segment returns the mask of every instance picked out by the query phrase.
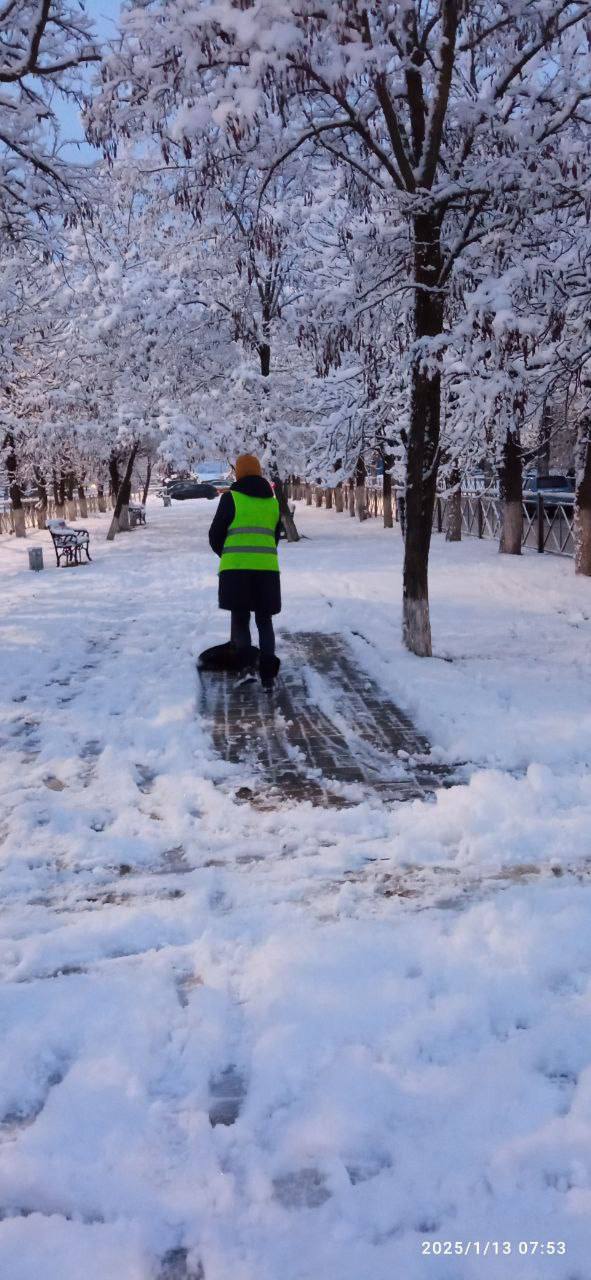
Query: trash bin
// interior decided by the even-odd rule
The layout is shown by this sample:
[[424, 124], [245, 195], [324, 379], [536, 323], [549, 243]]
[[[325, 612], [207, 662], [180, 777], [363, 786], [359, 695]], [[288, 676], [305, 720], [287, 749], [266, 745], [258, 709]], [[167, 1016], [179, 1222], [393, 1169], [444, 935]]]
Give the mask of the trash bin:
[[37, 572], [44, 569], [43, 556], [43, 547], [34, 547], [29, 549], [28, 553], [29, 559], [29, 565], [30, 569]]
[[163, 496], [163, 503], [164, 507], [170, 507], [171, 505], [171, 499], [170, 495], [166, 494], [164, 495]]

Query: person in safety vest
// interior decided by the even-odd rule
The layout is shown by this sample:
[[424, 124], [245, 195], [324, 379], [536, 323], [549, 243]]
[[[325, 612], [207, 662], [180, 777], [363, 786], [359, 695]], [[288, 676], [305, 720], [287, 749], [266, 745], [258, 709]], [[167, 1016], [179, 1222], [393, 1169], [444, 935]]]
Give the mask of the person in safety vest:
[[250, 615], [254, 612], [259, 638], [261, 682], [265, 688], [272, 688], [280, 664], [275, 654], [275, 639], [272, 617], [281, 611], [280, 575], [277, 548], [281, 526], [279, 506], [270, 484], [262, 475], [260, 463], [254, 455], [244, 454], [237, 458], [235, 468], [236, 481], [221, 498], [209, 532], [209, 541], [213, 551], [220, 557], [219, 576], [219, 607], [231, 612], [231, 638], [238, 651], [245, 654], [244, 666], [248, 665], [247, 655], [251, 648]]

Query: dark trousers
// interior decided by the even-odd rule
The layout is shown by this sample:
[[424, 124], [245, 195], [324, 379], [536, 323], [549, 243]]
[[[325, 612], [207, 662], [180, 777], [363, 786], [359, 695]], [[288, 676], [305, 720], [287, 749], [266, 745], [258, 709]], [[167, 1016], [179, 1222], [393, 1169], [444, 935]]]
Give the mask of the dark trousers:
[[[250, 617], [250, 611], [231, 610], [231, 638], [239, 651], [251, 648]], [[275, 638], [273, 624], [271, 615], [261, 613], [256, 610], [255, 615], [256, 626], [258, 630], [260, 651], [262, 656], [273, 656], [275, 652]]]

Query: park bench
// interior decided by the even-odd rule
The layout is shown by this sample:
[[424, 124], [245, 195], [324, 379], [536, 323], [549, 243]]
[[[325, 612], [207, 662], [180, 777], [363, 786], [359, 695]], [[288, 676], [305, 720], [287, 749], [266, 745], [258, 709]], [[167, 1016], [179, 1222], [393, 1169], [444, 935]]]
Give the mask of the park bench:
[[89, 550], [89, 532], [84, 529], [75, 529], [67, 525], [65, 520], [54, 519], [46, 521], [46, 525], [50, 533], [53, 542], [58, 568], [64, 562], [66, 566], [82, 564], [82, 551], [86, 554], [87, 561], [91, 561]]
[[146, 509], [144, 504], [130, 504], [128, 506], [130, 527], [134, 528], [138, 525], [146, 525]]

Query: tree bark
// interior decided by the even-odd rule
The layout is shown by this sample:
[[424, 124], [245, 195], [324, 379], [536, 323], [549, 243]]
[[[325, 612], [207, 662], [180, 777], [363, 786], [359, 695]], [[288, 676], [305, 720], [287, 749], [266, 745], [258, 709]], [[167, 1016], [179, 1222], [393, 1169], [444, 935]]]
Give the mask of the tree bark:
[[342, 482], [339, 482], [335, 488], [334, 492], [334, 496], [335, 508], [338, 513], [343, 513], [343, 493]]
[[23, 507], [21, 486], [18, 480], [18, 461], [13, 431], [7, 431], [4, 441], [4, 450], [6, 450], [5, 464], [8, 481], [9, 493], [11, 504], [12, 525], [17, 538], [24, 538], [26, 534], [25, 512]]
[[295, 521], [289, 506], [285, 483], [276, 473], [273, 477], [275, 492], [275, 496], [278, 501], [281, 518], [288, 542], [293, 543], [300, 540], [300, 536], [297, 529]]
[[121, 484], [118, 459], [115, 454], [111, 454], [109, 460], [110, 492], [111, 500], [113, 508], [116, 509], [119, 492]]
[[307, 506], [312, 506], [312, 487], [310, 483], [307, 482], [305, 490], [305, 498]]
[[54, 506], [54, 515], [56, 519], [63, 519], [65, 516], [65, 509], [63, 504], [61, 501], [61, 487], [55, 469], [52, 474], [52, 482]]
[[321, 508], [322, 506], [323, 493], [322, 489], [318, 483], [315, 487], [314, 496], [315, 494], [315, 504], [316, 508]]
[[328, 486], [325, 491], [326, 509], [332, 509], [333, 505], [333, 490]]
[[88, 519], [88, 505], [84, 487], [82, 484], [78, 484], [78, 496], [80, 519]]
[[98, 509], [100, 513], [105, 513], [107, 509], [106, 498], [105, 499], [104, 489], [103, 485], [97, 485], [97, 495]]
[[522, 456], [518, 430], [509, 429], [502, 450], [499, 478], [500, 495], [502, 504], [501, 519], [501, 533], [499, 545], [499, 551], [504, 554], [520, 555], [522, 550], [523, 517], [522, 470]]
[[[426, 366], [419, 350], [414, 358], [411, 379], [410, 416], [407, 445], [407, 469], [405, 503], [405, 546], [403, 580], [403, 642], [409, 650], [418, 656], [431, 656], [432, 650], [428, 589], [428, 566], [437, 476], [441, 399], [440, 373]], [[441, 271], [440, 222], [434, 213], [425, 213], [414, 217], [413, 231], [414, 277], [415, 285], [414, 308], [414, 341], [439, 336], [443, 327], [443, 292], [435, 290]]]
[[48, 501], [48, 494], [47, 487], [44, 476], [40, 470], [35, 467], [35, 480], [37, 485], [38, 495], [37, 511], [36, 515], [37, 519], [37, 526], [40, 530], [46, 528]]
[[151, 478], [152, 470], [152, 464], [151, 460], [148, 460], [147, 468], [146, 479], [143, 491], [142, 504], [145, 505], [147, 501], [149, 490]]
[[129, 530], [129, 523], [128, 506], [131, 493], [131, 485], [133, 469], [139, 445], [135, 444], [132, 449], [127, 464], [123, 481], [120, 483], [112, 520], [107, 536], [107, 541], [112, 541], [125, 525], [126, 517], [127, 521], [126, 526]]
[[454, 468], [451, 472], [449, 482], [452, 489], [447, 501], [445, 516], [445, 534], [447, 542], [457, 542], [462, 540], [462, 506], [461, 475], [458, 469]]
[[22, 506], [18, 508], [13, 506], [12, 511], [12, 522], [14, 532], [17, 538], [26, 538], [26, 519], [25, 510]]
[[[294, 543], [300, 540], [294, 517], [290, 509], [286, 484], [277, 472], [273, 472], [272, 477], [276, 497], [278, 501], [282, 523], [288, 542]], [[263, 378], [269, 377], [271, 364], [271, 347], [269, 341], [264, 341], [258, 346], [261, 374]], [[263, 333], [268, 329], [269, 318], [264, 314], [263, 319]]]
[[591, 577], [591, 418], [584, 418], [579, 428], [576, 449], [576, 482], [574, 520], [575, 565], [575, 573]]
[[353, 477], [349, 482], [348, 491], [348, 506], [350, 517], [355, 518], [355, 485]]
[[552, 405], [547, 403], [544, 407], [541, 420], [538, 441], [538, 452], [536, 468], [537, 476], [546, 475], [550, 472], [551, 450], [551, 445], [554, 422], [554, 417], [552, 409]]
[[393, 516], [392, 489], [392, 481], [390, 472], [391, 458], [384, 458], [383, 486], [383, 524], [384, 528], [393, 528], [394, 521]]
[[357, 462], [355, 474], [355, 509], [357, 516], [360, 521], [364, 521], [367, 517], [366, 471], [365, 462], [362, 455], [360, 455]]

